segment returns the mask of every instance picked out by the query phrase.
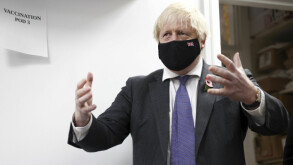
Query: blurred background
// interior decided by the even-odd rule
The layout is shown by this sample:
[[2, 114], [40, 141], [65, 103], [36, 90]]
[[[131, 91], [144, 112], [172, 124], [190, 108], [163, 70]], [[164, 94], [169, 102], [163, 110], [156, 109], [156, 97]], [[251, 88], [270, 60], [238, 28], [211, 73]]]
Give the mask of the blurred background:
[[[265, 91], [281, 100], [290, 114], [293, 108], [293, 30], [293, 2], [286, 0], [276, 1], [278, 0], [260, 0], [250, 1], [242, 0], [238, 1], [234, 0], [220, 0], [220, 16], [221, 38], [221, 47], [222, 53], [232, 58], [235, 52], [239, 52], [244, 67], [251, 70], [258, 83]], [[249, 130], [245, 142], [246, 163], [249, 165], [282, 165], [283, 151], [287, 134], [275, 136], [261, 136]]]

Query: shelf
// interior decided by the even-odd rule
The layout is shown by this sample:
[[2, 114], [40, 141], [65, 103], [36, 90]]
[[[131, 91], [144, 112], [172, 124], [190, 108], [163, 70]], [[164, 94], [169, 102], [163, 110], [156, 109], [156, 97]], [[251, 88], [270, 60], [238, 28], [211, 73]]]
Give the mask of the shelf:
[[264, 30], [260, 32], [255, 35], [251, 36], [251, 38], [255, 40], [262, 39], [268, 39], [281, 40], [288, 39], [292, 39], [293, 33], [292, 28], [293, 30], [293, 20], [292, 18], [281, 22], [279, 22]]

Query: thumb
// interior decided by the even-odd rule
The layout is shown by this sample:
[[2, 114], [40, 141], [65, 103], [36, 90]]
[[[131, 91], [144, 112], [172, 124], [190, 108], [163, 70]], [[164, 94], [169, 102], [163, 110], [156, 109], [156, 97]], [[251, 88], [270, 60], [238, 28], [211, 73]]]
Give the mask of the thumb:
[[233, 59], [234, 63], [237, 68], [242, 68], [242, 64], [240, 59], [239, 52], [236, 52], [234, 55]]
[[93, 78], [93, 74], [90, 72], [88, 72], [87, 79], [87, 84], [85, 84], [89, 87], [92, 87]]

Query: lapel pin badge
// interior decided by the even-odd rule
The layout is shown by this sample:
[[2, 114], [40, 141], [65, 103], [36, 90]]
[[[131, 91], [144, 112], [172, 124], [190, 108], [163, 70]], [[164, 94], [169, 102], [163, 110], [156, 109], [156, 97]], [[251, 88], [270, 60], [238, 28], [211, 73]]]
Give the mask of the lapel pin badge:
[[213, 85], [212, 81], [207, 79], [206, 77], [205, 79], [205, 86], [204, 90], [207, 91], [208, 89], [213, 88]]

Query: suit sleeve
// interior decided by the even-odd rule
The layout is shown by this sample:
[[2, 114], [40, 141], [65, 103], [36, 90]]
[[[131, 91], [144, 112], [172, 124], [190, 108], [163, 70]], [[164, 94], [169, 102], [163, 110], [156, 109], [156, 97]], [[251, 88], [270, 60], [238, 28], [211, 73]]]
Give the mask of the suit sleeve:
[[75, 135], [71, 125], [70, 127], [68, 143], [73, 146], [84, 149], [85, 151], [92, 152], [98, 151], [105, 150], [114, 146], [122, 143], [127, 136], [129, 135], [130, 131], [130, 126], [131, 104], [132, 100], [131, 95], [131, 78], [126, 82], [126, 86], [122, 88], [122, 89], [110, 107], [102, 114], [97, 118], [93, 118], [91, 126], [86, 137], [82, 140], [78, 142], [74, 143], [73, 140]]
[[[288, 119], [288, 113], [286, 109], [282, 103], [277, 99], [264, 91], [265, 101], [265, 121], [263, 125], [259, 125], [254, 122], [250, 115], [245, 112], [244, 110], [244, 112], [248, 119], [248, 123], [251, 130], [261, 134], [264, 135], [270, 135], [284, 133], [287, 129], [289, 120]], [[249, 70], [245, 70], [246, 73], [248, 77], [255, 85], [259, 87], [259, 86], [256, 81], [252, 76], [251, 72]]]
[[291, 115], [289, 128], [288, 133], [286, 140], [286, 142], [284, 150], [284, 154], [283, 165], [292, 165], [293, 163], [293, 115]]

